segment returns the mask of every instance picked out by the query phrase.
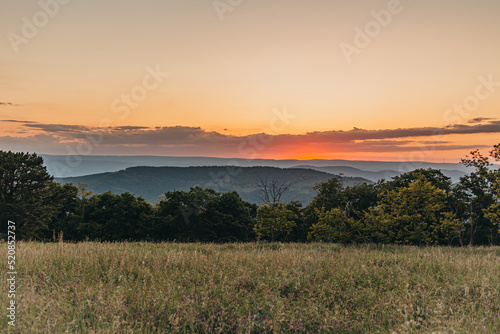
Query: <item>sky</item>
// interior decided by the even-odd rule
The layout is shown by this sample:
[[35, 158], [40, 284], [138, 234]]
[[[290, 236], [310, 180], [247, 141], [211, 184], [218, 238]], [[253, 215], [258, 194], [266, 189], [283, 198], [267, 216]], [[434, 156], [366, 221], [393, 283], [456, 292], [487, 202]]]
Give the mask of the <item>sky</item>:
[[49, 0], [31, 1], [4, 0], [0, 4], [0, 149], [48, 154], [196, 156], [235, 158], [300, 159], [328, 159], [457, 162], [474, 148], [486, 152], [499, 141], [500, 125], [500, 2], [496, 0], [307, 0]]

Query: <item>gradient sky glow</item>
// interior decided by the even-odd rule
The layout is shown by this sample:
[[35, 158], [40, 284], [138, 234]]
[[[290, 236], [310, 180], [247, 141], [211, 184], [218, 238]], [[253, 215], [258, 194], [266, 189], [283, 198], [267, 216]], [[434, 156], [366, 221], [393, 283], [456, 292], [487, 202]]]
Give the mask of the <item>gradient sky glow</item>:
[[[487, 149], [499, 142], [500, 124], [500, 0], [400, 0], [398, 14], [392, 14], [389, 23], [370, 39], [370, 43], [348, 61], [341, 50], [341, 43], [355, 44], [356, 27], [363, 28], [375, 20], [371, 11], [381, 12], [399, 1], [357, 0], [243, 0], [220, 16], [211, 0], [64, 0], [54, 15], [23, 43], [13, 47], [13, 34], [22, 38], [24, 22], [43, 18], [42, 4], [55, 4], [57, 0], [25, 1], [5, 0], [0, 8], [0, 149], [53, 154], [73, 153], [69, 148], [88, 141], [90, 133], [103, 135], [98, 144], [92, 143], [89, 154], [203, 156], [287, 159], [332, 158], [360, 160], [416, 160], [456, 162], [473, 148]], [[158, 68], [169, 74], [128, 112], [116, 112], [115, 101], [142, 84], [148, 69]], [[479, 91], [481, 98], [461, 112], [453, 106], [472, 102]], [[292, 115], [284, 122], [277, 121], [277, 113]]]

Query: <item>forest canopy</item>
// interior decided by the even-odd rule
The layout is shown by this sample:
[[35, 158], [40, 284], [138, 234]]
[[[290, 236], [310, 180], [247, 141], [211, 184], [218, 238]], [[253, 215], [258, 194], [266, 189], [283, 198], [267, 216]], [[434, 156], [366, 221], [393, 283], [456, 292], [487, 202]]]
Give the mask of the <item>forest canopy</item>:
[[[179, 241], [224, 242], [262, 240], [292, 242], [317, 241], [343, 243], [373, 243], [419, 245], [500, 245], [500, 172], [492, 163], [500, 161], [500, 144], [493, 147], [487, 157], [477, 150], [473, 151], [460, 162], [474, 169], [455, 184], [438, 169], [418, 169], [396, 176], [392, 180], [346, 186], [338, 176], [314, 185], [315, 197], [305, 208], [299, 201], [280, 202], [278, 197], [263, 193], [261, 197], [269, 201], [258, 206], [243, 200], [237, 192], [221, 193], [209, 188], [192, 187], [189, 191], [167, 191], [154, 205], [130, 193], [115, 194], [110, 192], [94, 194], [86, 189], [85, 184], [57, 183], [44, 167], [42, 158], [36, 154], [0, 151], [0, 214], [2, 225], [2, 238], [6, 238], [8, 220], [16, 222], [16, 238], [25, 240], [53, 241], [57, 240], [78, 241], [90, 240], [111, 241]], [[286, 187], [275, 180], [261, 181], [259, 190], [272, 192]]]

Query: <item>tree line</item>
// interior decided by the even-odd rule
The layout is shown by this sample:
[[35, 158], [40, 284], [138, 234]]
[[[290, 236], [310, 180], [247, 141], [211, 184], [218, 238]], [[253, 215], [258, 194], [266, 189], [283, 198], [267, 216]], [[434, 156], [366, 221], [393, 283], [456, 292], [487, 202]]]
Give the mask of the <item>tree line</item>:
[[485, 156], [475, 149], [461, 162], [474, 170], [461, 178], [456, 185], [438, 169], [418, 169], [400, 175], [389, 181], [382, 180], [373, 184], [364, 183], [347, 187], [343, 185], [341, 177], [334, 177], [315, 186], [316, 196], [305, 208], [299, 201], [279, 202], [281, 193], [288, 190], [290, 185], [266, 180], [257, 185], [265, 202], [259, 206], [245, 201], [235, 192], [220, 193], [214, 190], [194, 187], [187, 191], [168, 191], [153, 205], [130, 193], [116, 194], [109, 192], [94, 194], [86, 189], [84, 184], [59, 184], [48, 174], [41, 157], [35, 154], [0, 151], [0, 216], [2, 223], [2, 238], [6, 238], [8, 220], [16, 222], [16, 238], [24, 240], [53, 241], [59, 240], [76, 241], [116, 241], [243, 242], [258, 240], [293, 242], [318, 241], [344, 243], [370, 243], [424, 245], [500, 245], [500, 169], [494, 169], [493, 162], [500, 161], [500, 143]]

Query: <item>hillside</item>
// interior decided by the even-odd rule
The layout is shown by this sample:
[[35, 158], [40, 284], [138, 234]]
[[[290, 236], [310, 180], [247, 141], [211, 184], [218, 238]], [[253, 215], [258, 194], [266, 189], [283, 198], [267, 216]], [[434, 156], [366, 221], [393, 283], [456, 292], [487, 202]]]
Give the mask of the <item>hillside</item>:
[[[88, 184], [88, 189], [98, 193], [109, 191], [119, 194], [125, 192], [129, 192], [137, 196], [141, 195], [149, 202], [154, 203], [160, 195], [173, 190], [188, 190], [192, 187], [199, 186], [203, 188], [211, 188], [220, 192], [237, 191], [244, 200], [254, 203], [260, 203], [258, 191], [255, 185], [261, 179], [276, 180], [280, 182], [293, 182], [293, 185], [281, 200], [288, 201], [297, 200], [307, 205], [315, 195], [313, 188], [314, 184], [325, 181], [334, 176], [328, 173], [309, 169], [294, 168], [284, 169], [273, 167], [206, 167], [132, 167], [124, 170], [84, 176], [67, 178], [55, 178], [58, 183], [76, 183], [80, 182]], [[362, 178], [343, 177], [344, 185], [353, 185], [364, 182], [371, 182]]]
[[[129, 167], [146, 166], [162, 167], [167, 166], [177, 167], [206, 166], [216, 166], [267, 167], [292, 168], [301, 165], [307, 168], [327, 167], [328, 168], [339, 167], [343, 168], [350, 167], [362, 172], [382, 172], [380, 176], [390, 179], [385, 176], [407, 172], [419, 168], [430, 168], [451, 171], [460, 176], [471, 171], [463, 165], [458, 163], [405, 162], [330, 160], [283, 160], [261, 159], [237, 159], [205, 157], [179, 157], [157, 156], [101, 156], [83, 155], [79, 156], [71, 155], [42, 155], [48, 172], [58, 178], [64, 178], [119, 171]], [[349, 175], [344, 172], [345, 176], [366, 177], [362, 175]], [[379, 175], [375, 173], [370, 176], [378, 179]], [[340, 174], [335, 171], [327, 171], [331, 173]]]
[[[316, 170], [332, 174], [338, 175], [342, 174], [343, 176], [350, 177], [361, 177], [374, 182], [384, 179], [386, 180], [390, 180], [394, 177], [401, 175], [404, 172], [393, 170], [382, 170], [378, 171], [364, 170], [348, 166], [331, 166], [319, 167], [308, 165], [299, 165], [294, 168], [304, 168]], [[455, 183], [459, 182], [460, 178], [467, 174], [465, 171], [459, 170], [440, 169], [443, 174], [451, 178], [452, 182]]]

